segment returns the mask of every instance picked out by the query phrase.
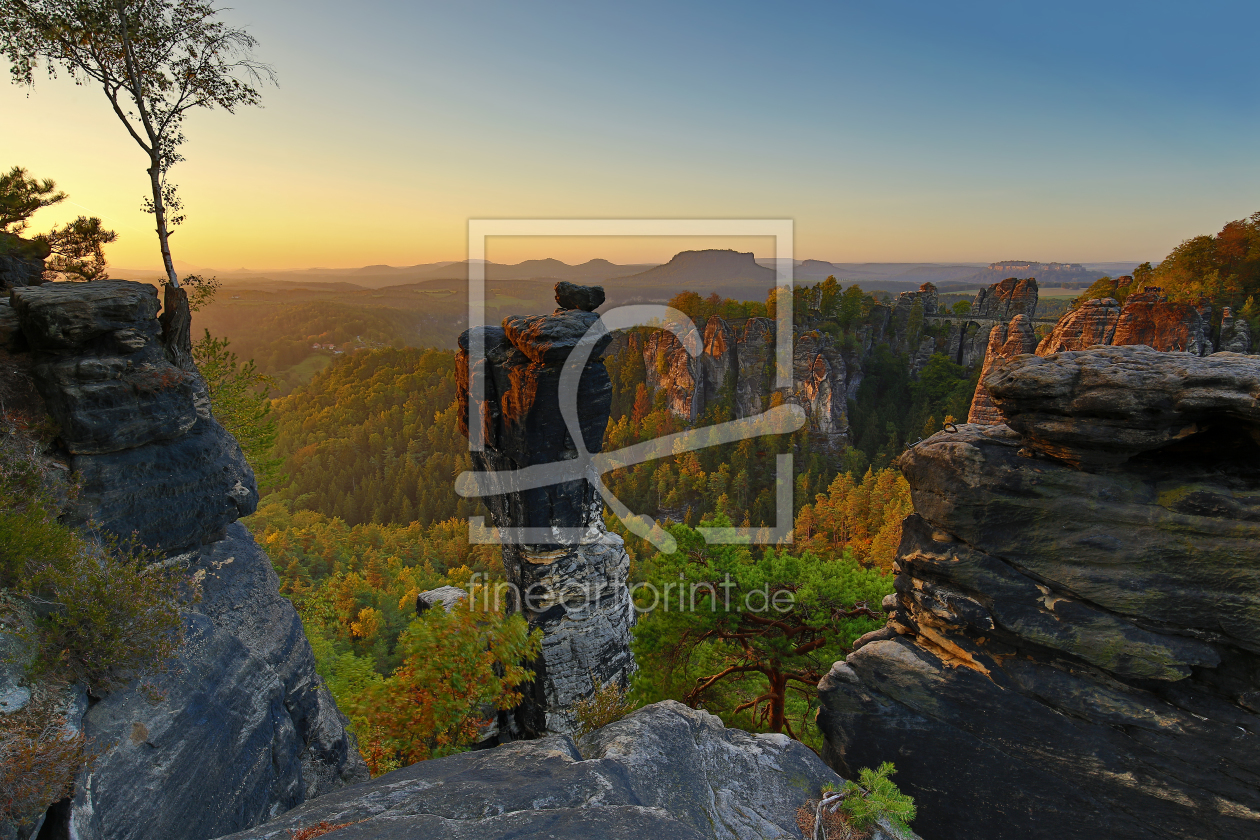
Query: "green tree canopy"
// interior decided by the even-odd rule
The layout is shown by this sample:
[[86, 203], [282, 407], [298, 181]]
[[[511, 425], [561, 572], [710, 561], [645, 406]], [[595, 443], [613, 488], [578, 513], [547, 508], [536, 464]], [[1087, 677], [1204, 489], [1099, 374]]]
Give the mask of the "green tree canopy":
[[107, 279], [104, 246], [117, 240], [117, 233], [103, 227], [100, 218], [81, 216], [63, 227], [54, 226], [46, 233], [23, 239], [20, 235], [28, 229], [30, 217], [40, 209], [58, 204], [67, 198], [66, 193], [58, 191], [53, 180], [32, 178], [24, 168], [15, 165], [9, 172], [0, 175], [0, 253], [12, 253], [24, 257], [48, 261], [45, 270], [46, 279], [89, 280]]
[[[844, 657], [855, 638], [883, 624], [879, 603], [890, 590], [891, 579], [850, 559], [823, 561], [813, 555], [771, 550], [757, 553], [738, 545], [708, 545], [699, 533], [683, 524], [669, 528], [679, 546], [675, 554], [659, 554], [646, 563], [646, 584], [636, 586], [636, 606], [648, 612], [635, 629], [634, 651], [640, 667], [634, 688], [645, 701], [674, 697], [734, 719], [745, 712], [755, 726], [801, 738], [804, 729], [793, 725], [788, 713], [790, 704], [801, 709], [800, 722], [812, 704], [817, 683], [833, 662]], [[723, 517], [715, 525], [729, 524]], [[789, 702], [793, 693], [800, 702]]]

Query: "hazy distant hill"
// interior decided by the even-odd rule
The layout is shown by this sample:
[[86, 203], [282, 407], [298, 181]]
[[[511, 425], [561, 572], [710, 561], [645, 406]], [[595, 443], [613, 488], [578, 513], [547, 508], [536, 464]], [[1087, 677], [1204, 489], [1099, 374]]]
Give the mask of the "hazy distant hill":
[[[514, 265], [485, 262], [485, 276], [487, 280], [521, 280], [537, 278], [549, 278], [576, 282], [597, 283], [613, 278], [636, 274], [650, 268], [652, 264], [640, 264], [618, 265], [603, 259], [594, 259], [578, 265], [569, 265], [559, 260], [549, 259], [527, 260]], [[422, 275], [422, 279], [466, 280], [468, 276], [468, 260], [447, 264], [429, 271]]]

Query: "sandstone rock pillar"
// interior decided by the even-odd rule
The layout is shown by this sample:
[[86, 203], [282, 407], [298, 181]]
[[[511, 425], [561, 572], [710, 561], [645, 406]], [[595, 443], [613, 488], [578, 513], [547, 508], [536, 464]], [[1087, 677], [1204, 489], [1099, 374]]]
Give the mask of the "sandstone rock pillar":
[[988, 390], [984, 384], [984, 379], [997, 361], [1026, 353], [1032, 353], [1036, 350], [1037, 342], [1031, 322], [1025, 314], [1019, 314], [1014, 317], [1008, 325], [999, 324], [990, 332], [989, 341], [980, 378], [976, 388], [967, 422], [991, 425], [1004, 422], [1001, 412], [996, 407]]
[[[596, 344], [581, 373], [576, 396], [563, 393], [561, 375], [570, 352], [599, 317], [585, 308], [559, 309], [552, 315], [505, 318], [502, 328], [480, 327], [485, 352], [480, 364], [469, 363], [470, 331], [460, 336], [457, 360], [461, 429], [468, 434], [469, 376], [485, 383], [479, 434], [485, 449], [473, 452], [474, 470], [493, 473], [494, 494], [484, 498], [502, 539], [503, 565], [510, 585], [508, 609], [522, 613], [531, 626], [543, 629], [543, 651], [535, 665], [537, 679], [510, 725], [526, 736], [573, 731], [572, 705], [600, 684], [625, 683], [634, 666], [629, 647], [633, 610], [626, 582], [630, 563], [621, 538], [606, 531], [602, 518], [603, 504], [591, 476], [580, 476], [543, 487], [523, 487], [516, 470], [577, 459], [578, 449], [561, 415], [562, 400], [575, 399], [582, 443], [590, 454], [600, 451], [611, 405], [611, 384], [600, 355], [609, 341], [607, 336]], [[593, 308], [604, 301], [599, 287], [577, 293], [572, 286], [557, 292], [559, 304]]]

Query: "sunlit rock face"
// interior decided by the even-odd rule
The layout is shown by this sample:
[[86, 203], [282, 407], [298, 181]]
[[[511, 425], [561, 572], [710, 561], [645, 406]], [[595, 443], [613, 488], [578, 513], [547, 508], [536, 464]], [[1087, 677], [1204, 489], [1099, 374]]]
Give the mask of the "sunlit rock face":
[[[584, 309], [559, 309], [552, 315], [506, 317], [501, 328], [479, 328], [485, 356], [480, 364], [470, 368], [470, 332], [460, 336], [457, 368], [461, 428], [467, 433], [470, 373], [484, 387], [484, 401], [478, 402], [483, 450], [473, 452], [474, 470], [499, 474], [492, 479], [494, 492], [485, 499], [494, 527], [511, 542], [503, 545], [503, 564], [511, 589], [505, 593], [510, 606], [543, 632], [543, 652], [534, 664], [537, 676], [521, 707], [498, 722], [501, 734], [532, 735], [573, 730], [571, 707], [599, 684], [626, 683], [634, 664], [629, 648], [633, 611], [626, 583], [630, 561], [620, 537], [605, 530], [595, 475], [582, 475], [541, 487], [523, 488], [512, 476], [514, 471], [531, 466], [560, 463], [578, 457], [578, 448], [563, 418], [561, 378], [569, 354], [599, 316]], [[606, 336], [593, 346], [571, 398], [581, 441], [588, 454], [600, 452], [611, 405], [611, 385], [601, 357], [609, 341]], [[570, 284], [557, 301], [586, 304], [601, 296]]]
[[897, 763], [897, 782], [919, 805], [916, 829], [935, 840], [1089, 838], [1252, 838], [1260, 834], [1260, 578], [1255, 559], [1260, 532], [1260, 359], [1229, 353], [1206, 357], [1134, 347], [1106, 347], [997, 361], [982, 379], [1006, 424], [965, 426], [935, 435], [904, 453], [899, 464], [912, 490], [915, 512], [905, 523], [888, 626], [868, 637], [822, 681], [819, 725], [827, 737], [825, 757], [841, 775], [888, 759]]
[[1102, 298], [1087, 301], [1064, 315], [1055, 326], [1052, 332], [1039, 343], [1036, 353], [1043, 356], [1064, 351], [1082, 350], [1092, 346], [1112, 344], [1121, 309], [1120, 304], [1113, 298]]
[[1019, 313], [1007, 324], [999, 324], [990, 331], [989, 341], [981, 374], [973, 399], [967, 422], [990, 425], [1004, 422], [1002, 415], [995, 405], [984, 383], [984, 378], [999, 361], [1035, 351], [1037, 343], [1032, 324], [1028, 316]]
[[1196, 355], [1206, 355], [1213, 352], [1210, 327], [1211, 307], [1204, 302], [1197, 305], [1181, 302], [1171, 302], [1158, 287], [1148, 287], [1144, 290], [1132, 294], [1124, 301], [1111, 344], [1118, 345], [1144, 345], [1157, 350], [1187, 352]]
[[136, 540], [197, 581], [201, 596], [183, 609], [184, 641], [166, 670], [89, 700], [82, 687], [67, 724], [84, 732], [102, 750], [90, 768], [81, 772], [72, 797], [49, 812], [40, 836], [105, 840], [205, 838], [253, 826], [311, 798], [368, 777], [344, 718], [315, 670], [313, 655], [292, 602], [280, 595], [271, 561], [236, 518], [253, 512], [258, 502], [254, 476], [234, 438], [214, 418], [200, 375], [169, 364], [159, 342], [158, 301], [154, 287], [122, 280], [52, 284], [13, 288], [7, 314], [22, 340], [6, 343], [6, 373], [19, 368], [35, 387], [28, 405], [6, 407], [53, 417], [60, 431], [61, 464], [78, 490], [66, 501], [65, 520], [106, 537]]
[[1100, 345], [1130, 346], [1143, 345], [1160, 351], [1189, 353], [1200, 356], [1210, 354], [1215, 350], [1247, 353], [1250, 349], [1250, 337], [1247, 322], [1234, 318], [1232, 313], [1223, 313], [1219, 347], [1213, 345], [1211, 325], [1211, 307], [1205, 302], [1194, 304], [1169, 300], [1159, 287], [1149, 287], [1128, 296], [1123, 305], [1111, 298], [1088, 300], [1062, 317], [1050, 335], [1041, 341], [1036, 352], [1042, 356]]
[[972, 306], [970, 317], [1003, 321], [1008, 321], [1018, 315], [1024, 315], [1029, 318], [1034, 318], [1039, 298], [1039, 290], [1035, 278], [1008, 278], [1002, 281], [980, 290], [977, 294]]

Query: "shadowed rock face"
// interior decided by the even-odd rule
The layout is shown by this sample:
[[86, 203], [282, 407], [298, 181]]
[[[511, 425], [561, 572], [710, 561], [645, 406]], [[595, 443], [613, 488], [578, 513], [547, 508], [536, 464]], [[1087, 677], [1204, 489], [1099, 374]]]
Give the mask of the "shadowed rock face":
[[593, 311], [604, 303], [605, 295], [603, 287], [578, 285], [565, 281], [559, 281], [555, 287], [556, 300], [561, 309], [574, 310]]
[[[799, 807], [819, 794], [822, 785], [844, 783], [806, 747], [781, 735], [753, 735], [724, 727], [717, 717], [670, 700], [645, 707], [583, 738], [578, 744], [561, 735], [423, 762], [312, 802], [262, 827], [232, 836], [232, 840], [287, 840], [294, 831], [324, 821], [333, 824], [356, 823], [337, 832], [348, 840], [426, 838], [436, 840], [507, 840], [513, 838], [652, 840], [762, 840], [800, 838], [795, 816]], [[889, 840], [879, 828], [871, 840]]]
[[918, 444], [900, 459], [916, 508], [903, 530], [890, 623], [835, 666], [822, 683], [819, 723], [827, 738], [825, 757], [842, 774], [886, 760], [896, 761], [900, 788], [916, 797], [919, 830], [935, 840], [1030, 838], [1251, 838], [1260, 830], [1260, 579], [1254, 559], [1260, 533], [1259, 359], [1228, 353], [1205, 358], [1138, 347], [1106, 347], [1043, 358], [1025, 355], [997, 363], [984, 380], [1009, 425], [966, 425]]
[[159, 342], [157, 290], [150, 285], [125, 281], [97, 281], [90, 283], [58, 283], [12, 290], [11, 303], [26, 345], [31, 349], [35, 384], [58, 427], [73, 470], [84, 488], [69, 510], [70, 520], [125, 538], [135, 534], [143, 545], [167, 551], [181, 550], [221, 538], [225, 525], [253, 512], [258, 498], [254, 477], [237, 444], [211, 416], [201, 376], [170, 364]]
[[[516, 587], [508, 606], [543, 631], [543, 651], [535, 666], [538, 677], [520, 710], [500, 721], [501, 732], [528, 735], [572, 731], [571, 706], [601, 683], [625, 682], [634, 665], [628, 646], [633, 614], [626, 582], [630, 562], [621, 538], [604, 530], [601, 502], [593, 474], [538, 488], [519, 488], [509, 476], [496, 479], [496, 493], [485, 499], [495, 526], [507, 536], [522, 528], [542, 529], [546, 537], [524, 537], [502, 548], [507, 580]], [[470, 375], [483, 380], [485, 401], [480, 404], [484, 450], [472, 453], [475, 470], [506, 473], [534, 465], [559, 463], [579, 456], [562, 416], [560, 379], [569, 353], [599, 316], [583, 310], [561, 310], [550, 316], [506, 317], [503, 328], [479, 328], [486, 355], [479, 365], [470, 368], [470, 330], [461, 335], [456, 360], [461, 429], [467, 433]], [[575, 401], [580, 434], [587, 453], [599, 453], [611, 409], [611, 384], [600, 356], [610, 339], [606, 336], [596, 344], [581, 373]], [[551, 529], [572, 529], [583, 534], [579, 540]]]
[[0, 232], [0, 291], [7, 291], [13, 288], [39, 285], [44, 282], [43, 274], [45, 266], [44, 260], [49, 256], [50, 250], [47, 243], [23, 239], [13, 234]]
[[1247, 321], [1240, 317], [1236, 317], [1230, 307], [1224, 307], [1222, 313], [1222, 320], [1217, 351], [1243, 353], [1249, 353], [1251, 349], [1250, 327]]
[[1260, 429], [1260, 365], [1257, 360], [1240, 354], [1220, 353], [1208, 357], [1163, 353], [1142, 346], [1129, 348], [1112, 347], [1061, 353], [1051, 357], [1027, 356], [996, 365], [981, 381], [1007, 416], [1007, 422], [1032, 446], [1063, 461], [1079, 465], [1120, 463], [1139, 453], [1158, 449], [1227, 423]]
[[134, 683], [89, 703], [84, 695], [72, 721], [105, 750], [78, 782], [73, 800], [50, 815], [44, 836], [72, 836], [88, 840], [199, 840], [254, 825], [307, 799], [368, 775], [334, 702], [314, 670], [314, 659], [293, 606], [278, 593], [278, 581], [268, 558], [235, 519], [254, 510], [257, 498], [253, 475], [235, 440], [213, 418], [200, 377], [169, 364], [158, 341], [156, 290], [148, 285], [117, 281], [15, 288], [11, 308], [26, 347], [22, 363], [62, 432], [61, 441], [79, 491], [66, 507], [66, 520], [156, 548], [200, 580], [202, 598], [184, 611], [185, 641], [168, 670], [149, 678], [144, 690]]
[[210, 837], [256, 825], [315, 796], [368, 777], [354, 742], [345, 733], [346, 722], [315, 671], [314, 659], [293, 605], [278, 592], [278, 580], [269, 560], [242, 525], [233, 524], [225, 538], [188, 559], [191, 572], [201, 572], [202, 599], [184, 615], [186, 639], [170, 669], [149, 679], [149, 691], [132, 688], [112, 693], [86, 711], [81, 727], [98, 743], [112, 745], [77, 787], [68, 817], [76, 836], [85, 840], [185, 840]]

